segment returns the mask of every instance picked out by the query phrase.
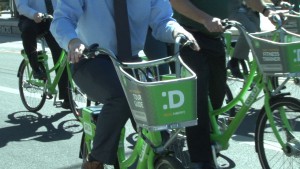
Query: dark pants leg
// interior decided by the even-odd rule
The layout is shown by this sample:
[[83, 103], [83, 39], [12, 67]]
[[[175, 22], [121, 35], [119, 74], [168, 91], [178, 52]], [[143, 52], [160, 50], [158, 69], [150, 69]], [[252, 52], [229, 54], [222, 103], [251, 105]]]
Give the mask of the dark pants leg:
[[130, 116], [131, 112], [124, 93], [118, 78], [116, 72], [110, 59], [104, 57], [102, 58], [98, 58], [92, 59], [88, 61], [84, 60], [74, 66], [75, 73], [74, 76], [74, 80], [84, 93], [93, 100], [98, 101], [104, 104], [104, 105], [100, 114], [97, 121], [96, 133], [93, 144], [93, 148], [91, 153], [92, 157], [99, 161], [103, 163], [110, 164], [114, 164], [116, 160], [116, 156], [119, 140], [121, 130]]
[[[61, 54], [62, 50], [50, 32], [45, 35], [45, 39], [49, 48], [50, 48], [53, 59], [53, 63], [56, 64], [58, 61]], [[65, 68], [62, 74], [58, 83], [59, 93], [59, 99], [68, 99], [68, 94], [67, 90], [68, 84], [69, 83], [68, 80], [67, 69]], [[50, 27], [50, 24], [49, 25]]]
[[222, 105], [225, 94], [226, 75], [225, 62], [225, 57], [224, 46], [220, 39], [210, 39], [203, 36], [198, 33], [193, 33], [193, 34], [201, 47], [201, 51], [194, 51], [189, 48], [190, 47], [186, 47], [181, 51], [181, 55], [184, 61], [197, 75], [197, 102], [198, 122], [198, 126], [189, 127], [186, 129], [187, 139], [188, 146], [191, 159], [192, 162], [199, 162], [210, 161], [212, 160], [211, 141], [209, 136], [210, 134], [210, 125], [208, 113], [208, 97], [210, 97], [212, 104], [214, 108], [218, 108]]
[[23, 16], [20, 16], [19, 23], [18, 25], [21, 32], [21, 36], [23, 44], [24, 49], [29, 59], [30, 64], [33, 69], [36, 70], [38, 69], [37, 50], [37, 41], [36, 36], [37, 38], [38, 34], [42, 33], [43, 31], [39, 25], [32, 20]]
[[[144, 50], [143, 50], [145, 54], [148, 58], [149, 60], [153, 60], [163, 58], [168, 56], [168, 44], [160, 41], [156, 39], [152, 36], [152, 31], [149, 27], [146, 40]], [[169, 66], [166, 64], [159, 66], [160, 75], [161, 74], [169, 74], [170, 70]]]
[[[20, 16], [19, 24], [19, 28], [21, 32], [21, 36], [23, 43], [24, 50], [27, 55], [29, 59], [30, 64], [33, 69], [36, 70], [38, 69], [37, 50], [37, 39], [38, 35], [40, 35], [48, 31], [49, 31], [50, 25], [51, 22], [49, 21], [38, 23], [36, 23], [32, 20], [24, 16]], [[53, 59], [54, 65], [58, 60], [62, 50], [50, 32], [48, 32], [45, 36], [46, 41], [51, 51]], [[67, 91], [67, 87], [68, 79], [66, 69], [63, 73], [58, 85], [59, 87], [59, 99], [68, 99]]]

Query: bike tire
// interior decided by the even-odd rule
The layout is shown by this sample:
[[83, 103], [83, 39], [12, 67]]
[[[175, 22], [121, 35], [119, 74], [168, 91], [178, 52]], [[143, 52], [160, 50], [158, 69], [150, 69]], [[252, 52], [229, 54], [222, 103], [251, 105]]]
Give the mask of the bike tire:
[[183, 169], [184, 167], [180, 161], [175, 157], [171, 156], [161, 156], [160, 158], [159, 156], [157, 160], [156, 158], [154, 169]]
[[81, 109], [85, 107], [89, 106], [88, 101], [86, 97], [77, 85], [73, 82], [73, 87], [69, 84], [71, 84], [69, 81], [68, 86], [68, 95], [70, 103], [70, 107], [73, 114], [78, 121], [79, 119], [80, 113], [79, 109]]
[[[23, 60], [20, 65], [19, 72], [18, 71], [19, 83], [19, 89], [21, 100], [26, 109], [29, 111], [35, 112], [40, 110], [43, 106], [45, 102], [46, 98], [45, 89], [44, 91], [46, 81], [44, 80], [37, 80], [32, 78], [27, 75], [32, 74], [32, 70], [29, 64], [29, 63], [24, 60]], [[43, 85], [36, 86], [38, 85], [31, 83], [32, 82], [38, 82]]]
[[[270, 126], [268, 118], [264, 108], [262, 108], [258, 117], [256, 129], [255, 134], [255, 144], [258, 155], [261, 165], [263, 169], [273, 169], [280, 168], [282, 169], [299, 168], [300, 159], [297, 157], [300, 152], [299, 149], [294, 155], [287, 152], [284, 152], [282, 148], [278, 142]], [[271, 101], [270, 105], [273, 116], [275, 119], [275, 125], [278, 130], [281, 137], [285, 143], [287, 143], [292, 140], [287, 133], [280, 118], [278, 114], [278, 108], [283, 108], [284, 109], [289, 122], [293, 130], [293, 135], [300, 136], [299, 120], [300, 110], [300, 103], [298, 99], [290, 97], [281, 97], [275, 99]], [[298, 107], [297, 111], [288, 107]]]
[[89, 154], [86, 143], [84, 138], [85, 136], [84, 132], [83, 134], [82, 132], [82, 141], [81, 139], [82, 143], [81, 141], [80, 154], [81, 159], [82, 157], [83, 163], [87, 161], [88, 155]]
[[[226, 84], [225, 93], [225, 100], [224, 100], [226, 104], [227, 104], [234, 99], [233, 96], [233, 95], [229, 86], [227, 85], [229, 84]], [[236, 110], [235, 106], [233, 107], [228, 111], [229, 117], [234, 117], [236, 114]]]

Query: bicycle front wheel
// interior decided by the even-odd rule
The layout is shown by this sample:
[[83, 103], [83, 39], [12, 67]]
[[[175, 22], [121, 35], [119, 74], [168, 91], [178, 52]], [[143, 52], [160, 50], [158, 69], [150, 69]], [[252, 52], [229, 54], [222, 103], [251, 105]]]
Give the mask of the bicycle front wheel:
[[[256, 129], [255, 138], [256, 150], [258, 154], [259, 158], [261, 164], [264, 169], [275, 169], [279, 168], [283, 169], [298, 168], [300, 167], [300, 110], [300, 103], [297, 99], [288, 97], [283, 97], [277, 99], [271, 103], [270, 107], [274, 118], [276, 130], [279, 132], [279, 135], [285, 144], [283, 148], [279, 143], [272, 129], [266, 113], [264, 108], [262, 109], [258, 118]], [[289, 127], [291, 131], [287, 131]], [[285, 119], [281, 117], [287, 117]], [[293, 109], [290, 108], [293, 107]]]
[[34, 112], [38, 111], [42, 108], [44, 104], [46, 99], [46, 95], [44, 91], [46, 81], [42, 80], [34, 79], [32, 75], [32, 70], [29, 64], [29, 63], [24, 60], [23, 60], [20, 66], [18, 74], [19, 80], [19, 90], [21, 99], [23, 104], [28, 111], [30, 111]]

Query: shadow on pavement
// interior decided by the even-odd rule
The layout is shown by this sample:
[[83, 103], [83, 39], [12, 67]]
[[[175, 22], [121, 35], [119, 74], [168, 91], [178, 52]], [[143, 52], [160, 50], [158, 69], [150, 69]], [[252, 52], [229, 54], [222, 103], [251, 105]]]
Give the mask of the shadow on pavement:
[[23, 111], [18, 111], [8, 115], [9, 120], [5, 123], [15, 124], [13, 126], [5, 127], [0, 129], [0, 137], [1, 135], [0, 144], [0, 148], [6, 146], [8, 142], [17, 141], [21, 142], [23, 141], [34, 140], [42, 142], [50, 142], [62, 140], [70, 139], [73, 135], [82, 131], [82, 127], [80, 123], [74, 119], [63, 120], [56, 125], [53, 123], [57, 122], [71, 112], [67, 111], [63, 111], [51, 116], [46, 116], [39, 113], [33, 112]]
[[223, 169], [231, 169], [236, 167], [236, 165], [234, 161], [228, 157], [222, 154], [220, 154], [218, 158], [219, 161], [221, 158], [222, 163], [220, 164], [219, 162], [220, 167]]
[[233, 140], [238, 141], [253, 141], [254, 139], [255, 130], [256, 126], [257, 117], [260, 111], [260, 109], [257, 109], [251, 108], [242, 122], [235, 133], [235, 135], [238, 135], [238, 137], [234, 136], [232, 138]]
[[0, 32], [0, 44], [3, 43], [9, 43], [19, 41], [21, 41], [21, 39], [20, 35], [5, 34], [1, 34]]

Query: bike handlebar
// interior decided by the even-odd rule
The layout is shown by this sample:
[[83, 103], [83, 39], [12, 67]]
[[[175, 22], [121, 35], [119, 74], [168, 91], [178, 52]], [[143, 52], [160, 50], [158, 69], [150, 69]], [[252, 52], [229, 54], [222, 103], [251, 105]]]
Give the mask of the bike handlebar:
[[175, 40], [175, 43], [177, 43], [181, 45], [182, 46], [190, 46], [190, 48], [193, 44], [193, 42], [188, 39], [184, 34], [181, 34], [177, 35], [177, 36]]
[[[96, 43], [95, 43], [84, 49], [82, 56], [82, 58], [86, 59], [93, 58], [97, 56], [102, 54], [103, 55], [108, 55], [116, 61], [121, 64], [124, 64], [119, 60], [118, 60], [114, 53], [111, 51], [106, 49], [100, 48], [98, 44]], [[181, 34], [179, 34], [175, 39], [175, 46], [178, 46], [177, 48], [179, 48], [179, 46], [186, 46], [190, 46], [190, 48], [193, 44], [193, 42], [188, 39], [185, 35]], [[175, 49], [178, 50], [180, 49]]]

